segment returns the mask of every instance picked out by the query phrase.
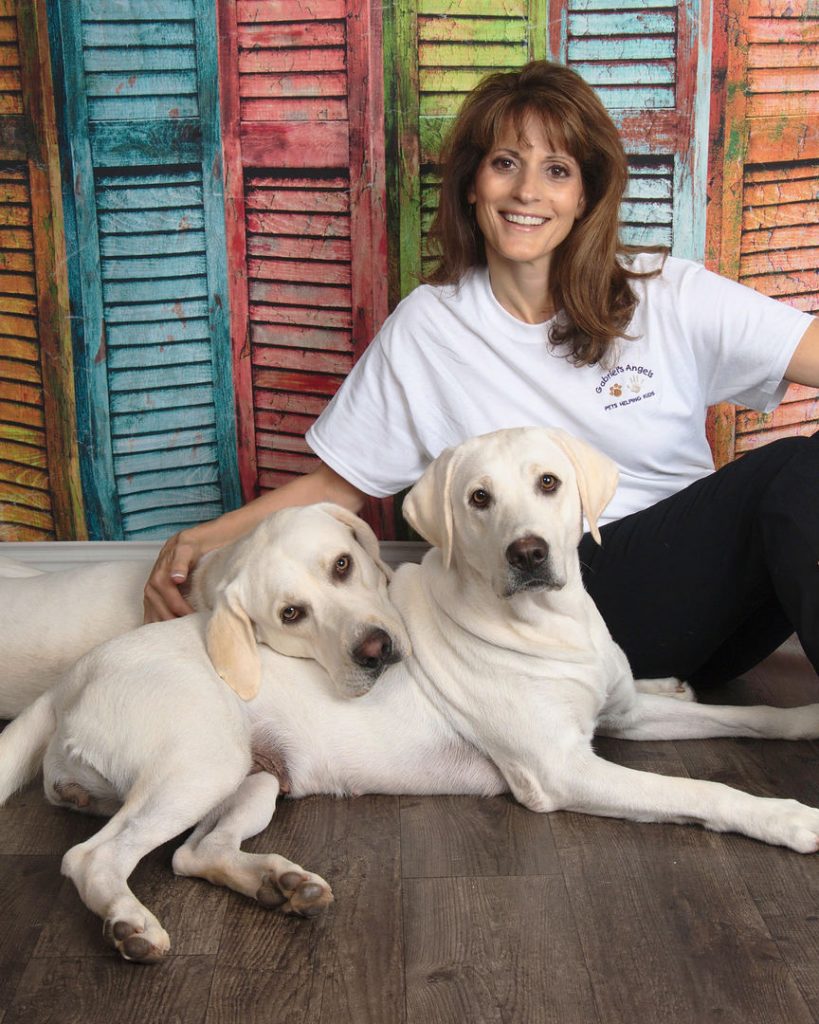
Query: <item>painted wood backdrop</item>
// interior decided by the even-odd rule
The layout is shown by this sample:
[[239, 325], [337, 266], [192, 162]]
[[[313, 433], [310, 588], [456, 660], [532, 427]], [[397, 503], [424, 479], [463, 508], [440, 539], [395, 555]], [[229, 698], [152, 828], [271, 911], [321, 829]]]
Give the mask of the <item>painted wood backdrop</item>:
[[[429, 258], [425, 236], [436, 205], [439, 143], [466, 92], [488, 71], [516, 67], [535, 56], [569, 63], [597, 89], [623, 134], [632, 173], [621, 220], [627, 241], [657, 243], [808, 311], [819, 312], [819, 12], [812, 0], [354, 0], [0, 0], [0, 539], [153, 539], [213, 516], [313, 466], [302, 437], [397, 300], [415, 285]], [[709, 429], [718, 463], [782, 434], [813, 432], [819, 425], [817, 393], [793, 387], [781, 409], [766, 417], [727, 405], [711, 411]], [[372, 503], [368, 516], [385, 539], [396, 535], [392, 503]]]

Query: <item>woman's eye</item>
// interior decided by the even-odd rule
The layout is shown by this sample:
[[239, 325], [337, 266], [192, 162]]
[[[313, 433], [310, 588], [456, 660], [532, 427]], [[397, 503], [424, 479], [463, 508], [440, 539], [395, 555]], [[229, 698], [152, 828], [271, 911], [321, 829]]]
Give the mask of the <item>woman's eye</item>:
[[496, 157], [492, 162], [492, 167], [498, 170], [510, 170], [514, 165], [513, 161], [507, 157]]
[[283, 623], [291, 624], [302, 618], [305, 614], [303, 609], [297, 606], [288, 606], [281, 610], [280, 617]]
[[334, 574], [338, 577], [343, 577], [349, 572], [351, 565], [351, 558], [345, 555], [338, 558], [334, 565]]
[[553, 177], [560, 178], [564, 178], [569, 176], [569, 171], [564, 165], [553, 165], [549, 168], [549, 172]]
[[559, 480], [555, 477], [549, 474], [543, 474], [540, 479], [540, 489], [544, 492], [551, 492], [555, 490], [559, 484]]
[[469, 501], [472, 506], [478, 508], [483, 508], [487, 507], [491, 499], [489, 492], [482, 488], [478, 488], [471, 493]]

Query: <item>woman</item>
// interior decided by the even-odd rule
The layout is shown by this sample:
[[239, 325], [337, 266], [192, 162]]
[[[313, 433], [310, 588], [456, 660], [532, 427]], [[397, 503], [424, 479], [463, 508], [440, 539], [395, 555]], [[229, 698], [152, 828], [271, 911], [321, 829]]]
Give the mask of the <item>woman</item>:
[[593, 90], [572, 70], [540, 60], [516, 72], [491, 75], [466, 100], [446, 145], [440, 203], [432, 234], [442, 253], [435, 273], [399, 305], [306, 438], [323, 463], [318, 470], [213, 521], [182, 532], [166, 542], [146, 587], [146, 617], [162, 618], [190, 611], [178, 588], [201, 554], [242, 534], [275, 508], [330, 499], [358, 512], [367, 495], [387, 496], [411, 484], [443, 448], [496, 428], [532, 424], [562, 427], [596, 445], [619, 463], [621, 483], [602, 530], [602, 548], [584, 536], [580, 551], [586, 585], [639, 677], [677, 675], [701, 686], [735, 676], [765, 657], [796, 629], [815, 668], [819, 666], [819, 437], [777, 441], [714, 473], [705, 433], [706, 406], [730, 398], [767, 411], [777, 406], [789, 381], [819, 387], [819, 321], [687, 262], [655, 253], [633, 254], [618, 242], [618, 211], [627, 178], [626, 159], [614, 125]]

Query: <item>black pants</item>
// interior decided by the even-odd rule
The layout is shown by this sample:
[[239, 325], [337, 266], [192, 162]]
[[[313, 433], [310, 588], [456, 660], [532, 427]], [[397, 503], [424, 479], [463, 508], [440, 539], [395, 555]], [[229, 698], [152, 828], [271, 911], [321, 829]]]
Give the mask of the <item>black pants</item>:
[[636, 678], [677, 676], [703, 688], [736, 677], [762, 660], [795, 631], [815, 669], [819, 674], [819, 435], [782, 439], [751, 452], [658, 504], [601, 528], [602, 548], [586, 533], [579, 547], [585, 585], [600, 610], [612, 634], [627, 655]]

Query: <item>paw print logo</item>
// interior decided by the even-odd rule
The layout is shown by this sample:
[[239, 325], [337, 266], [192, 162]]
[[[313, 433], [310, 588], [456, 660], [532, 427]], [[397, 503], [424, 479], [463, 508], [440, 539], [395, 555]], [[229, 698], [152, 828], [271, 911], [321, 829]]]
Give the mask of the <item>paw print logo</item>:
[[627, 387], [632, 393], [637, 394], [642, 390], [642, 383], [640, 379], [637, 375], [632, 375], [627, 382]]
[[623, 393], [623, 389], [621, 384], [617, 383], [612, 385], [609, 389], [609, 394], [615, 397], [621, 397]]

